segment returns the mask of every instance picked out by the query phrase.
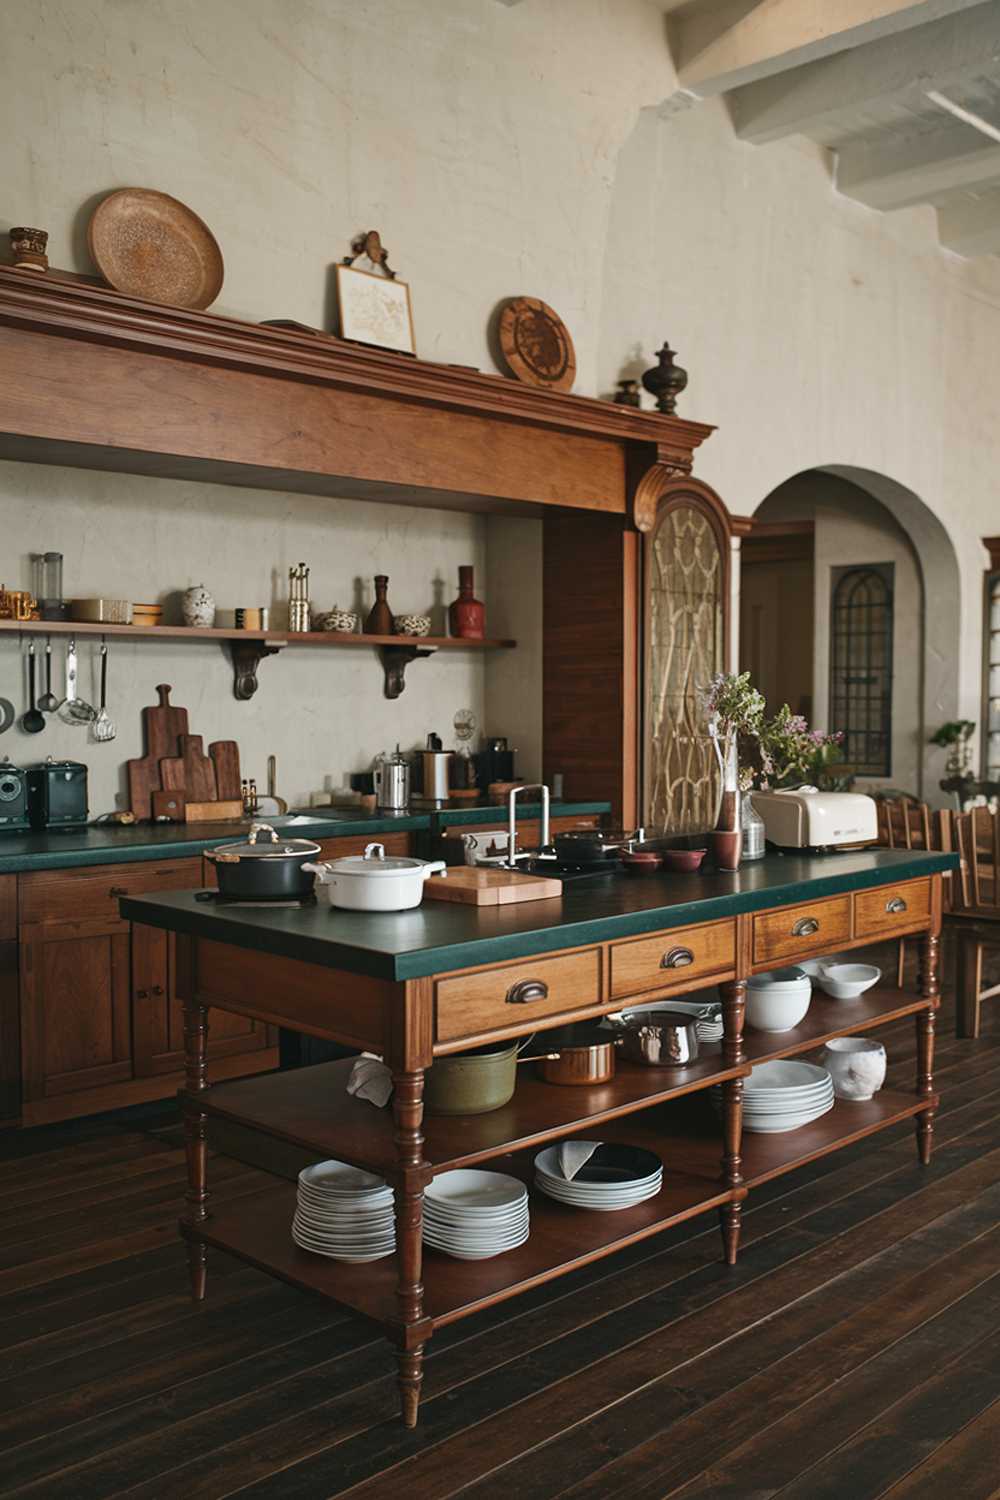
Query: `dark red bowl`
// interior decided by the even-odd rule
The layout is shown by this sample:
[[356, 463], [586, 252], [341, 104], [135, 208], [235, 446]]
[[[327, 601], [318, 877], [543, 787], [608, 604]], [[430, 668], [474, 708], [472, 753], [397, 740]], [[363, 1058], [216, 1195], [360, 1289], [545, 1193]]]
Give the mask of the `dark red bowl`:
[[698, 871], [707, 853], [707, 849], [673, 849], [663, 851], [662, 856], [663, 867], [669, 871], [677, 873], [692, 873]]
[[621, 852], [620, 858], [622, 866], [627, 873], [634, 874], [649, 874], [654, 873], [660, 868], [662, 861], [661, 855], [655, 851], [626, 851]]

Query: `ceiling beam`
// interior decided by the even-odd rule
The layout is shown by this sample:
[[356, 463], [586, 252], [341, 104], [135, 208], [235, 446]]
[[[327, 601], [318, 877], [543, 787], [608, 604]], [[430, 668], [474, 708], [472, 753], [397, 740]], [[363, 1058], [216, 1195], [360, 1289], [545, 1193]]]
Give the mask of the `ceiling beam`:
[[712, 3], [685, 8], [668, 21], [671, 50], [681, 87], [706, 97], [737, 88], [811, 62], [931, 22], [976, 4], [978, 0], [821, 0], [716, 0]]
[[848, 124], [851, 114], [877, 99], [883, 103], [916, 103], [927, 88], [946, 85], [968, 74], [988, 71], [1000, 58], [1000, 0], [980, 1], [925, 25], [807, 65], [733, 91], [728, 99], [737, 135], [748, 141], [761, 144], [798, 133], [822, 136]]
[[862, 140], [838, 151], [836, 185], [840, 192], [875, 209], [888, 210], [912, 206], [940, 193], [957, 188], [980, 186], [1000, 180], [1000, 146], [964, 124], [957, 124], [915, 135], [891, 143], [866, 145]]
[[982, 197], [966, 196], [952, 200], [938, 209], [938, 229], [941, 245], [962, 256], [972, 257], [1000, 252], [1000, 196], [992, 194]]

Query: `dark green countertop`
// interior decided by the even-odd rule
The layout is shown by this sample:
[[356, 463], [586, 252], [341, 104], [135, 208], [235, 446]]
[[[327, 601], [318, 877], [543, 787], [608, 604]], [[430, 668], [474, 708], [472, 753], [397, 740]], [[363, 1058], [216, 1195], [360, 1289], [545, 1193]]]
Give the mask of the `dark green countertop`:
[[[126, 827], [110, 824], [93, 824], [80, 833], [0, 833], [0, 874], [198, 856], [203, 850], [243, 837], [251, 822], [236, 824], [149, 824]], [[506, 808], [491, 803], [457, 808], [430, 808], [400, 815], [376, 812], [369, 815], [350, 810], [272, 820], [288, 836], [317, 838], [376, 835], [393, 832], [433, 832], [457, 824], [503, 824], [506, 819]], [[609, 812], [608, 801], [553, 803], [552, 817], [579, 816]], [[540, 814], [539, 804], [520, 803], [518, 810], [519, 820]]]
[[202, 905], [188, 892], [122, 899], [121, 911], [128, 920], [308, 962], [398, 981], [480, 964], [526, 957], [612, 938], [634, 935], [884, 884], [958, 867], [954, 854], [880, 850], [820, 855], [772, 854], [733, 873], [631, 877], [616, 874], [566, 884], [561, 897], [500, 907], [479, 907], [427, 900], [416, 910], [394, 914], [360, 913], [329, 908], [325, 903], [299, 911]]

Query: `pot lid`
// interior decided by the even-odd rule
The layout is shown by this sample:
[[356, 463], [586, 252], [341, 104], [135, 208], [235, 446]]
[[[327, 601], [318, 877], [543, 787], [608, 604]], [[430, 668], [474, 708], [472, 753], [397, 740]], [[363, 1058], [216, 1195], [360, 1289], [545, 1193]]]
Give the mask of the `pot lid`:
[[254, 823], [246, 840], [218, 846], [210, 854], [226, 857], [226, 863], [236, 860], [265, 858], [278, 859], [298, 858], [302, 859], [311, 858], [321, 852], [319, 845], [309, 840], [298, 838], [282, 838], [271, 825]]
[[376, 843], [368, 845], [363, 856], [347, 856], [329, 861], [327, 867], [338, 873], [376, 877], [397, 875], [424, 869], [427, 862], [419, 859], [400, 856], [386, 856], [383, 844]]

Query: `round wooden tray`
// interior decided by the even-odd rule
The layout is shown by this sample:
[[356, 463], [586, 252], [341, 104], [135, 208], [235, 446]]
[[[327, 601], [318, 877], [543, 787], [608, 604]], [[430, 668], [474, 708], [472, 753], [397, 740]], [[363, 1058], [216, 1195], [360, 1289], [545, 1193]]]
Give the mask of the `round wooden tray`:
[[526, 383], [561, 391], [572, 389], [576, 371], [575, 350], [568, 329], [553, 309], [537, 298], [520, 297], [509, 301], [501, 312], [499, 323], [499, 341], [504, 358], [515, 377]]
[[217, 298], [223, 284], [224, 270], [221, 250], [210, 230], [194, 212], [168, 194], [141, 188], [124, 188], [109, 195], [96, 208], [87, 227], [90, 252], [100, 272], [113, 288], [129, 295], [181, 307], [205, 309]]

